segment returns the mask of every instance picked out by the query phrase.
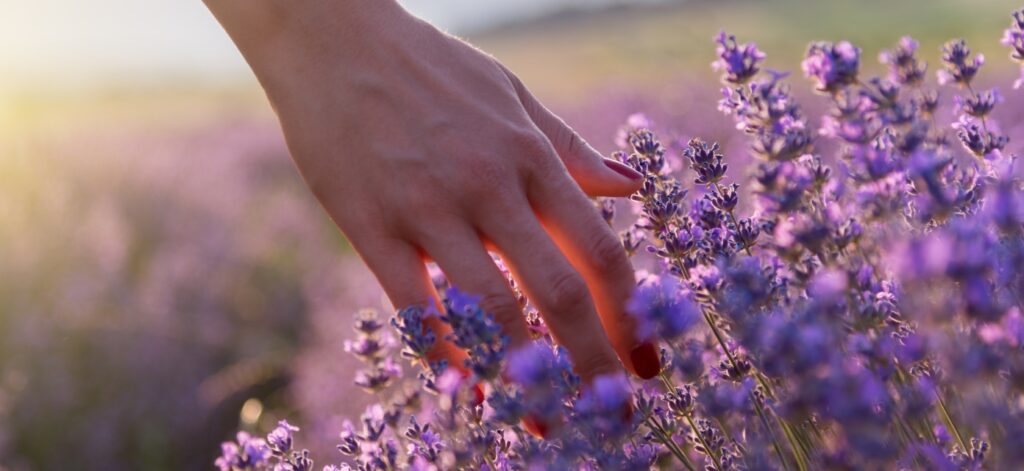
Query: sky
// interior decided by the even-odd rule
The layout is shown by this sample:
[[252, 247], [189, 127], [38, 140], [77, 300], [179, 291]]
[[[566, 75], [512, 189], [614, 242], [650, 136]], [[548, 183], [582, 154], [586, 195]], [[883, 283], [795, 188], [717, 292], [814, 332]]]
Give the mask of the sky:
[[[200, 0], [0, 0], [0, 86], [57, 87], [85, 87], [129, 84], [154, 80], [189, 81], [231, 80], [248, 71], [238, 53]], [[559, 8], [596, 6], [630, 0], [400, 0], [408, 9], [439, 26], [452, 31], [463, 31], [481, 28], [493, 23], [526, 18]]]

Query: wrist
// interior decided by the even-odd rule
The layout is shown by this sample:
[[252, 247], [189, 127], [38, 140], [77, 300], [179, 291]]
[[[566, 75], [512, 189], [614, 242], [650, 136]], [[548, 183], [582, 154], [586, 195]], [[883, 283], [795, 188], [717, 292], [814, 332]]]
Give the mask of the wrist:
[[327, 62], [356, 66], [361, 60], [371, 57], [408, 32], [417, 21], [394, 0], [376, 0], [370, 1], [348, 0], [203, 0], [224, 27], [268, 92], [288, 82], [311, 77], [302, 73], [302, 69], [320, 66]]

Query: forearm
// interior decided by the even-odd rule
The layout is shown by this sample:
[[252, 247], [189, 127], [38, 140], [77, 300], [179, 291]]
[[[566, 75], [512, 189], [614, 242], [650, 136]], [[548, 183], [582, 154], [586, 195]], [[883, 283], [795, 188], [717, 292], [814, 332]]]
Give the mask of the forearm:
[[395, 0], [203, 0], [228, 33], [265, 87], [281, 80], [286, 76], [297, 76], [295, 68], [301, 69], [322, 57], [331, 57], [338, 61], [351, 62], [371, 54], [376, 47], [414, 20]]

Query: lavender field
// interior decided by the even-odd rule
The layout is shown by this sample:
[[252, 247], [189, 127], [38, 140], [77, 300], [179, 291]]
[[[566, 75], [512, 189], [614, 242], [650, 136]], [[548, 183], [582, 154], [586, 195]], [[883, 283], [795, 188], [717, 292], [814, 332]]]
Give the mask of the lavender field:
[[[0, 471], [44, 469], [714, 469], [1018, 469], [1024, 465], [1024, 163], [1024, 88], [1016, 88], [1024, 58], [1024, 13], [1010, 16], [1019, 5], [984, 1], [960, 32], [952, 19], [948, 37], [901, 38], [902, 31], [863, 32], [873, 39], [829, 37], [808, 47], [803, 37], [781, 38], [782, 22], [758, 28], [730, 14], [750, 6], [692, 7], [717, 12], [700, 37], [663, 46], [688, 50], [679, 63], [663, 63], [663, 50], [618, 44], [612, 53], [590, 36], [618, 10], [515, 34], [506, 29], [480, 34], [479, 43], [508, 62], [596, 147], [646, 175], [644, 189], [628, 200], [596, 201], [632, 256], [639, 284], [630, 309], [661, 352], [663, 371], [649, 382], [612, 376], [584, 386], [525, 296], [535, 346], [510, 352], [492, 319], [436, 272], [436, 284], [448, 296], [440, 313], [424, 307], [395, 311], [294, 170], [275, 120], [250, 92], [220, 108], [183, 106], [172, 97], [151, 108], [75, 119], [73, 126], [43, 119], [0, 133]], [[587, 61], [594, 76], [615, 70], [607, 81], [555, 74], [531, 53], [545, 36], [571, 45], [567, 30], [581, 36], [576, 45], [616, 57]], [[467, 376], [451, 366], [421, 363], [430, 335], [418, 326], [425, 316], [438, 316], [457, 328], [455, 341], [473, 352]], [[630, 11], [619, 20], [659, 31], [674, 7], [657, 6], [652, 16]], [[720, 27], [740, 36], [715, 36]]]

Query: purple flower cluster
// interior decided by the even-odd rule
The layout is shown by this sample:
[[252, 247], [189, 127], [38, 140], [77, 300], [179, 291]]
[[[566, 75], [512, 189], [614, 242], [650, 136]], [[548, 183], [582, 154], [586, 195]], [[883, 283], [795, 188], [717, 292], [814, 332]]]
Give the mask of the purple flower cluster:
[[313, 463], [309, 456], [309, 450], [293, 451], [293, 433], [300, 429], [282, 420], [266, 437], [266, 439], [255, 437], [245, 432], [239, 432], [235, 442], [225, 442], [222, 446], [222, 455], [216, 460], [215, 465], [222, 471], [241, 471], [265, 469], [272, 469], [276, 471], [312, 471]]
[[633, 298], [630, 302], [628, 308], [639, 319], [638, 334], [641, 338], [650, 339], [657, 337], [667, 340], [673, 340], [683, 335], [699, 320], [700, 314], [696, 304], [690, 299], [688, 294], [677, 280], [671, 278], [664, 280], [649, 280], [639, 286]]
[[767, 56], [757, 48], [754, 43], [738, 44], [735, 36], [727, 35], [723, 30], [716, 39], [718, 59], [711, 65], [715, 70], [724, 72], [722, 78], [726, 83], [737, 84], [745, 84], [760, 72], [760, 65]]
[[1012, 49], [1011, 58], [1021, 64], [1022, 77], [1015, 83], [1014, 88], [1020, 88], [1024, 83], [1024, 8], [1014, 13], [1014, 20], [1010, 28], [1005, 31], [1002, 43]]
[[843, 87], [857, 82], [861, 51], [849, 42], [843, 41], [838, 43], [817, 42], [810, 45], [802, 65], [804, 73], [815, 81], [817, 91], [831, 93]]
[[[528, 299], [522, 299], [535, 337], [531, 344], [513, 351], [490, 315], [471, 296], [448, 288], [440, 309], [412, 307], [399, 311], [392, 321], [404, 346], [403, 355], [424, 367], [419, 377], [402, 380], [389, 361], [390, 346], [375, 317], [360, 314], [349, 350], [369, 366], [355, 381], [378, 398], [356, 424], [344, 423], [338, 447], [343, 459], [324, 470], [455, 469], [799, 470], [826, 469], [1017, 469], [1024, 466], [1024, 235], [1024, 181], [992, 112], [1002, 99], [997, 90], [975, 91], [973, 84], [984, 62], [960, 40], [943, 46], [938, 83], [958, 86], [960, 95], [943, 103], [932, 87], [916, 41], [908, 37], [879, 55], [886, 77], [861, 77], [861, 50], [848, 42], [812, 44], [802, 68], [828, 109], [816, 130], [786, 86], [786, 74], [761, 70], [766, 55], [724, 33], [716, 38], [718, 59], [714, 64], [726, 86], [719, 107], [749, 139], [749, 151], [756, 159], [748, 181], [737, 179], [720, 145], [695, 138], [679, 143], [660, 140], [645, 119], [631, 119], [614, 157], [645, 175], [644, 186], [626, 202], [603, 199], [598, 206], [608, 223], [623, 228], [622, 243], [642, 272], [629, 308], [643, 338], [660, 341], [663, 370], [647, 383], [610, 374], [583, 385], [566, 353], [547, 332]], [[291, 426], [284, 422], [264, 440], [241, 433], [216, 464], [225, 469], [304, 469], [308, 455], [293, 451]], [[438, 339], [425, 322], [432, 317], [451, 328], [447, 340], [468, 353], [463, 366], [430, 362], [429, 349]], [[1018, 46], [1024, 13], [1018, 12], [1006, 43]], [[938, 124], [941, 106], [958, 114], [954, 128]]]
[[918, 43], [912, 37], [902, 37], [894, 49], [883, 51], [879, 56], [879, 61], [890, 69], [888, 79], [893, 82], [903, 85], [915, 86], [920, 84], [926, 79], [927, 64], [917, 57]]
[[371, 393], [377, 392], [387, 388], [393, 380], [401, 375], [401, 369], [389, 354], [391, 343], [390, 337], [380, 331], [385, 325], [378, 320], [376, 313], [371, 310], [365, 310], [357, 313], [354, 327], [358, 335], [356, 339], [345, 342], [345, 350], [360, 359], [367, 367], [356, 372], [354, 377], [356, 385]]

